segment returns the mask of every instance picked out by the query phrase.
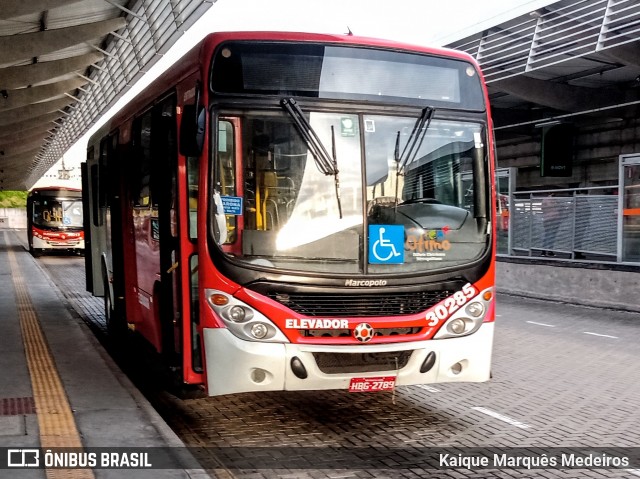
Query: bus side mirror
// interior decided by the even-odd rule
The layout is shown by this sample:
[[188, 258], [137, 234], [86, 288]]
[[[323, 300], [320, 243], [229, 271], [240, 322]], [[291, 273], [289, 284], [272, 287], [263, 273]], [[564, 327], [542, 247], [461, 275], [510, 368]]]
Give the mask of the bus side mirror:
[[180, 153], [184, 156], [189, 156], [193, 157], [201, 154], [203, 148], [206, 124], [206, 112], [204, 107], [195, 105], [184, 105], [180, 129]]

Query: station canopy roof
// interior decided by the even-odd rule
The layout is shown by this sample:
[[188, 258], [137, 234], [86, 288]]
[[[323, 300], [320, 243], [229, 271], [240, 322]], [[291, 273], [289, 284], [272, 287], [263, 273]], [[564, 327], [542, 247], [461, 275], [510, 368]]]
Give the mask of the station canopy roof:
[[637, 117], [640, 109], [640, 0], [560, 0], [537, 10], [502, 23], [447, 45], [471, 54], [480, 64], [488, 84], [493, 117], [499, 139], [520, 136], [530, 136], [535, 128], [560, 122], [569, 122], [580, 125]]
[[[0, 189], [26, 189], [35, 183], [150, 67], [216, 0], [2, 0], [0, 11]], [[498, 138], [531, 135], [540, 125], [567, 120], [579, 124], [635, 117], [640, 113], [640, 0], [558, 0], [536, 10], [501, 23], [447, 45], [471, 53], [479, 62], [487, 80]]]
[[116, 102], [119, 97], [139, 79], [216, 0], [2, 0], [0, 10], [0, 190], [28, 189]]

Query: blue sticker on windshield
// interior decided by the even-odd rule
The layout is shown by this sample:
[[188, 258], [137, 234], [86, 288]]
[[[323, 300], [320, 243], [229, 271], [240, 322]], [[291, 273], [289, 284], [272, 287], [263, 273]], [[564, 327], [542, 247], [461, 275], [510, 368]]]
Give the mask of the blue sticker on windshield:
[[225, 196], [221, 196], [222, 205], [223, 205], [224, 214], [229, 215], [242, 215], [242, 203], [243, 197]]
[[369, 264], [404, 264], [404, 226], [400, 225], [369, 225]]

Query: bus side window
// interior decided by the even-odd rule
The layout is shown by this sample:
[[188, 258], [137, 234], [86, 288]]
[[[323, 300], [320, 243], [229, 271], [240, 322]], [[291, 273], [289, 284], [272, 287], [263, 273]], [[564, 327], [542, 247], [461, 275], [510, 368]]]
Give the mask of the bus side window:
[[152, 165], [151, 156], [151, 135], [152, 113], [153, 112], [149, 111], [136, 120], [134, 138], [134, 171], [132, 189], [132, 199], [135, 206], [150, 206], [152, 201], [151, 180], [151, 169]]
[[201, 343], [198, 331], [199, 317], [198, 276], [198, 255], [196, 254], [190, 257], [190, 274], [191, 308], [190, 335], [191, 333], [192, 359], [192, 368], [197, 372], [202, 372], [202, 353], [200, 345]]
[[[233, 205], [238, 204], [240, 200], [237, 197], [235, 155], [234, 132], [233, 124], [229, 121], [221, 120], [218, 124], [217, 151], [217, 159], [215, 171], [215, 188], [223, 199], [223, 203], [228, 200], [228, 205]], [[226, 240], [223, 244], [230, 244], [235, 243], [237, 236], [237, 214], [241, 213], [238, 206], [238, 211], [227, 211], [225, 215], [227, 235]]]
[[98, 164], [98, 171], [97, 175], [99, 180], [96, 195], [96, 200], [98, 209], [97, 216], [98, 225], [102, 226], [104, 223], [105, 208], [107, 207], [107, 189], [110, 182], [108, 180], [108, 167], [108, 148], [109, 146], [108, 137], [104, 137], [100, 143], [100, 154]]
[[193, 240], [197, 239], [197, 220], [198, 198], [199, 161], [198, 157], [189, 156], [186, 161], [187, 171], [188, 206], [189, 238]]
[[109, 143], [107, 153], [107, 171], [108, 187], [105, 191], [105, 207], [109, 208], [115, 206], [112, 199], [119, 197], [119, 193], [118, 188], [119, 180], [117, 171], [119, 134], [119, 129], [109, 135]]
[[[99, 164], [91, 164], [89, 175], [91, 183], [90, 189], [91, 193], [91, 212], [93, 224], [95, 226], [102, 226], [102, 219], [100, 210], [98, 197], [99, 191]], [[93, 146], [91, 146], [88, 151], [87, 156], [87, 160], [90, 161], [94, 159], [95, 150]]]

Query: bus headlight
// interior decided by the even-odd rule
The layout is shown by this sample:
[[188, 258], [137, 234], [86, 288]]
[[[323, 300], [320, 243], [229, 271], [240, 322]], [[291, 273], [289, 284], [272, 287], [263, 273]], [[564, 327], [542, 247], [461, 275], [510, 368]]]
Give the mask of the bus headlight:
[[222, 313], [227, 315], [228, 319], [234, 322], [239, 323], [244, 322], [252, 317], [251, 311], [239, 305], [235, 305], [230, 307]]
[[490, 287], [476, 296], [465, 306], [451, 315], [440, 328], [432, 339], [440, 339], [453, 338], [465, 336], [472, 334], [480, 328], [483, 322], [492, 298], [492, 294], [485, 294], [491, 291]]
[[255, 323], [251, 326], [250, 333], [257, 339], [264, 339], [267, 335], [269, 331], [268, 326], [262, 323]]
[[477, 301], [475, 301], [471, 303], [465, 308], [466, 313], [470, 316], [477, 318], [483, 315], [485, 309], [483, 304]]
[[465, 322], [463, 319], [459, 318], [455, 318], [447, 324], [447, 329], [452, 333], [457, 335], [462, 334], [465, 330]]
[[482, 318], [471, 318], [462, 316], [458, 315], [455, 315], [445, 322], [444, 326], [438, 331], [434, 337], [434, 339], [439, 339], [459, 337], [471, 334], [478, 330], [482, 323]]
[[285, 335], [270, 320], [257, 310], [228, 294], [216, 290], [206, 289], [205, 294], [209, 305], [232, 334], [241, 339], [249, 341], [285, 342], [289, 342]]

